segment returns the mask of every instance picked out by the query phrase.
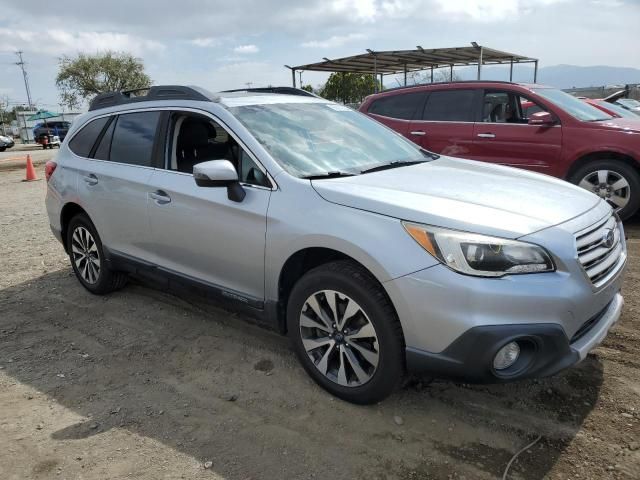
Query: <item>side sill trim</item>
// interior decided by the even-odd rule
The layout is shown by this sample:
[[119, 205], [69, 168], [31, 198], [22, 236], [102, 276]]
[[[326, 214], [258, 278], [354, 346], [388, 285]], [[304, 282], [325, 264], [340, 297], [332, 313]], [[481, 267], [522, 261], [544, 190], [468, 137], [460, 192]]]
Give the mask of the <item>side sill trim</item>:
[[224, 306], [228, 306], [234, 310], [242, 312], [255, 320], [261, 325], [282, 333], [282, 328], [276, 314], [275, 308], [269, 306], [265, 307], [265, 301], [239, 292], [161, 267], [153, 263], [145, 261], [117, 251], [111, 250], [103, 246], [105, 252], [106, 260], [111, 264], [112, 268], [141, 276], [161, 283], [163, 287], [170, 288], [180, 285], [190, 287], [202, 293], [205, 298], [210, 298]]

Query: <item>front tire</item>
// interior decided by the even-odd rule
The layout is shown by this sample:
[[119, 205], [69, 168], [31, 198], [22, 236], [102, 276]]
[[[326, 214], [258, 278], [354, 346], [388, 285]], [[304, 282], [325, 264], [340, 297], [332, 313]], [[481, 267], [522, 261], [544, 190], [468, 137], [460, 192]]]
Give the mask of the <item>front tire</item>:
[[381, 286], [365, 269], [350, 261], [335, 261], [308, 271], [296, 284], [289, 297], [287, 312], [288, 333], [298, 358], [309, 375], [327, 391], [344, 400], [358, 404], [371, 404], [384, 399], [401, 385], [404, 375], [404, 345], [401, 327], [395, 311]]
[[106, 261], [101, 240], [94, 225], [86, 214], [78, 214], [72, 218], [67, 229], [67, 248], [73, 269], [79, 282], [90, 292], [96, 294], [106, 294], [121, 288], [127, 283], [127, 274], [112, 270]]
[[605, 199], [617, 212], [623, 221], [633, 216], [640, 207], [640, 175], [636, 169], [618, 160], [604, 159], [591, 162], [581, 167], [570, 176], [569, 181]]

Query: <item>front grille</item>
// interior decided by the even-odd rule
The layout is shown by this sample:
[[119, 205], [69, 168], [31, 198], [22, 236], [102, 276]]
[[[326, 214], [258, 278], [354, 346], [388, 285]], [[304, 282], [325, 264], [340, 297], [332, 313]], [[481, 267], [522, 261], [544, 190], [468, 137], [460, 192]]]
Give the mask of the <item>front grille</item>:
[[[576, 241], [578, 258], [588, 277], [594, 285], [599, 286], [616, 267], [623, 252], [623, 244], [621, 241], [621, 234], [614, 216], [609, 216], [576, 236]], [[613, 235], [613, 240], [611, 244], [607, 246], [607, 234]]]

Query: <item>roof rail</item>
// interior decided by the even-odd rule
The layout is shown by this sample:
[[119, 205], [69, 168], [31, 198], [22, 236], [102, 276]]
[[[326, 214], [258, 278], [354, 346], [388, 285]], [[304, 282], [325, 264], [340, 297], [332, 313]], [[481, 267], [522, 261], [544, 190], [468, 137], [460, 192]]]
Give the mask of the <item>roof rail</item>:
[[400, 90], [417, 88], [421, 87], [449, 85], [452, 84], [466, 84], [489, 83], [497, 83], [502, 84], [519, 85], [523, 83], [517, 82], [506, 81], [496, 80], [456, 80], [452, 81], [430, 82], [396, 87], [386, 88], [376, 93], [383, 93]]
[[166, 100], [186, 100], [209, 101], [213, 100], [194, 87], [175, 85], [165, 85], [122, 91], [116, 91], [99, 94], [92, 100], [89, 107], [89, 111], [105, 108], [113, 106], [138, 102]]
[[311, 92], [301, 89], [295, 87], [283, 86], [277, 86], [273, 87], [259, 87], [238, 89], [226, 90], [221, 93], [225, 93], [248, 92], [261, 93], [265, 93], [284, 94], [317, 97], [317, 95]]

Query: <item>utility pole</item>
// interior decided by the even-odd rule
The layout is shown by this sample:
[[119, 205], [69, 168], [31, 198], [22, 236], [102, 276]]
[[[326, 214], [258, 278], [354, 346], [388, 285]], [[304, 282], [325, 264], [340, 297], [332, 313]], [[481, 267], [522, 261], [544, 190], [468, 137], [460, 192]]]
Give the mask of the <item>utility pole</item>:
[[25, 64], [22, 57], [23, 51], [17, 51], [16, 54], [20, 60], [15, 64], [20, 67], [22, 71], [24, 80], [27, 97], [29, 108], [32, 111], [33, 107], [28, 79], [28, 75], [25, 69]]

